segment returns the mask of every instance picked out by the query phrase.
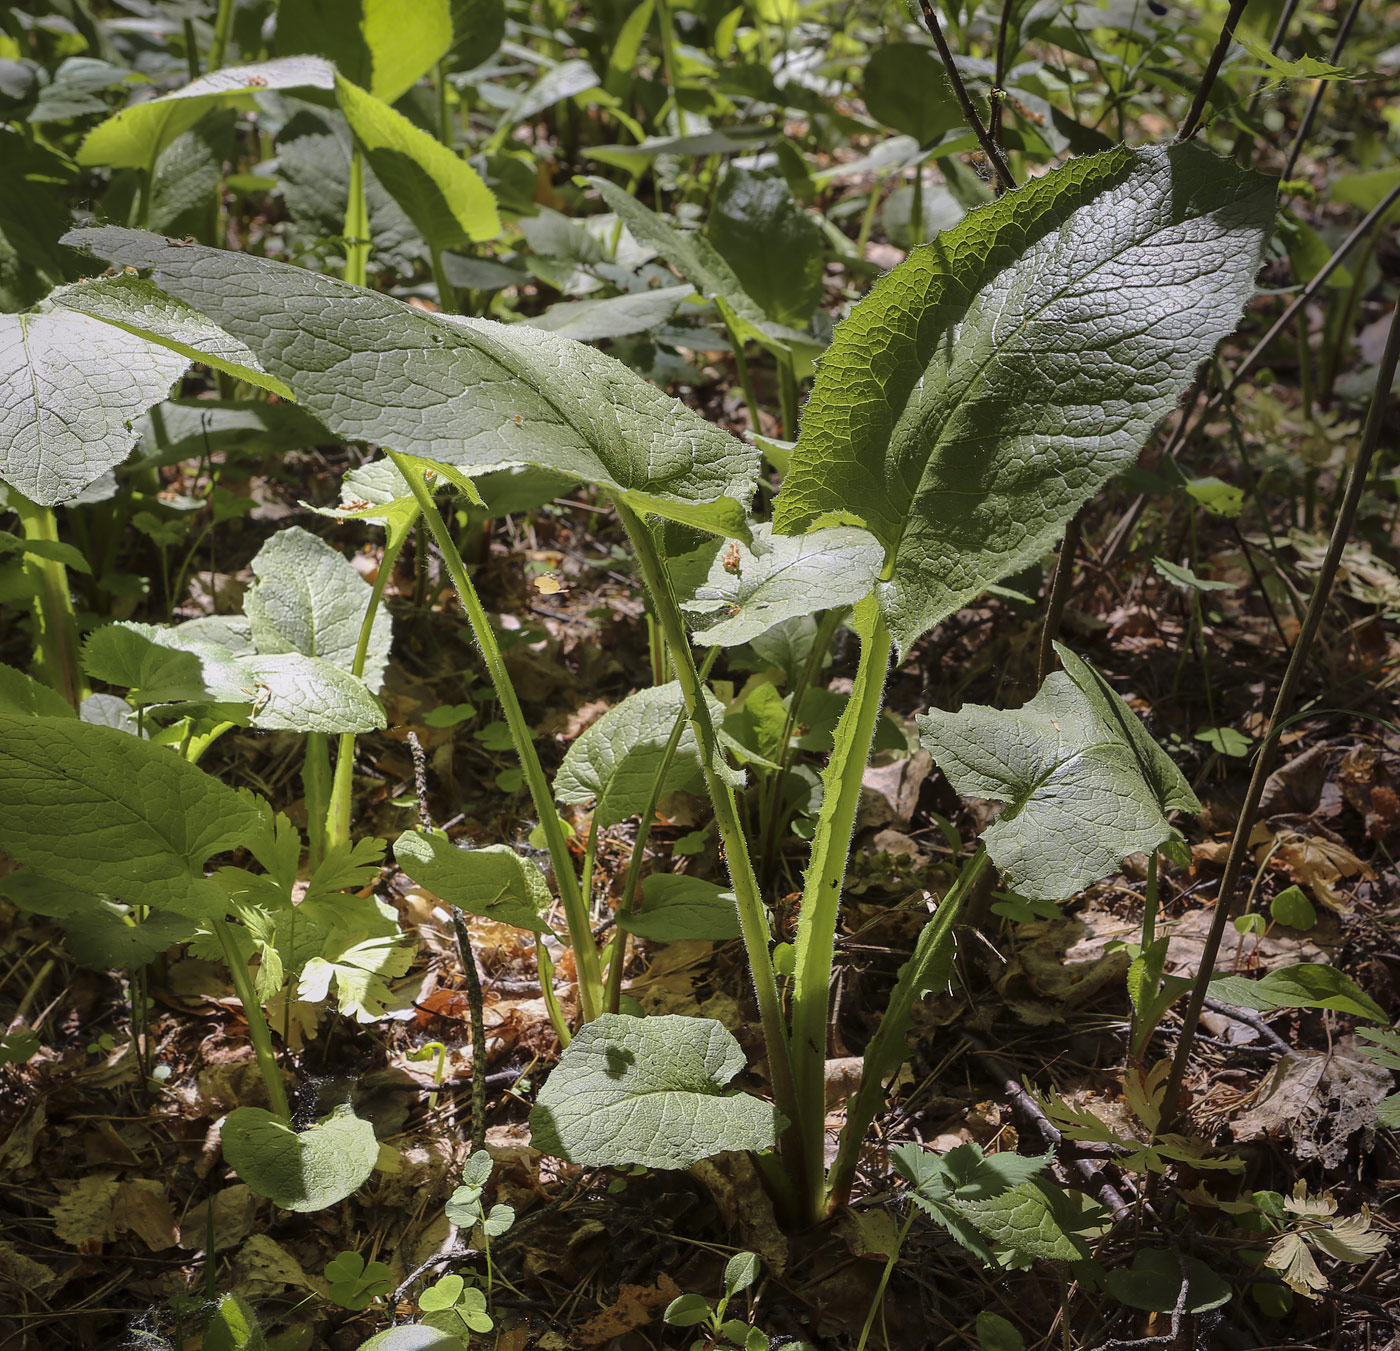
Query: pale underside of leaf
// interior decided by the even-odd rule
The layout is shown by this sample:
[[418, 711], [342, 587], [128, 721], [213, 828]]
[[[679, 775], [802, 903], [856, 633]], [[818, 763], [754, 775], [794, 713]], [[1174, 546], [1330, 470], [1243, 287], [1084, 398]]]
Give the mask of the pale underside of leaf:
[[165, 399], [189, 364], [185, 357], [84, 314], [60, 310], [34, 314], [0, 315], [0, 477], [32, 501], [48, 507], [70, 500], [128, 456], [136, 441], [135, 423], [151, 406]]
[[248, 345], [268, 370], [289, 384], [302, 404], [338, 436], [385, 445], [472, 473], [521, 464], [535, 464], [623, 495], [637, 510], [662, 515], [717, 533], [746, 534], [743, 507], [755, 489], [758, 453], [704, 420], [612, 358], [588, 346], [522, 325], [428, 314], [388, 297], [292, 266], [198, 246], [170, 250], [160, 237], [106, 226], [71, 233], [69, 241], [99, 256], [153, 271], [157, 283]]

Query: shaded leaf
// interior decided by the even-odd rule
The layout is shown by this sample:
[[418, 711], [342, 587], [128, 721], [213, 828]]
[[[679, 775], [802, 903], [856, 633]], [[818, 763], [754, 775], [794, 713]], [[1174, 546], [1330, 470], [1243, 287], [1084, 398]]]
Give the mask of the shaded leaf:
[[252, 1190], [285, 1210], [304, 1212], [320, 1211], [352, 1194], [367, 1180], [379, 1157], [379, 1145], [371, 1124], [355, 1116], [351, 1106], [342, 1105], [323, 1121], [299, 1133], [274, 1113], [251, 1107], [238, 1107], [224, 1122], [221, 1134], [223, 1153], [228, 1164]]

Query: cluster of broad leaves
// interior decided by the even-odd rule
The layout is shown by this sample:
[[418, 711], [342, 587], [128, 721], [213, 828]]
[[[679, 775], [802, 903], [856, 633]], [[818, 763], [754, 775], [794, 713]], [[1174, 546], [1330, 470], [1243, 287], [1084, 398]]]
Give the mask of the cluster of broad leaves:
[[[962, 605], [1045, 554], [1086, 499], [1124, 468], [1243, 311], [1273, 212], [1272, 186], [1193, 147], [1111, 150], [1036, 94], [1036, 70], [1017, 67], [1010, 81], [1047, 154], [1097, 149], [976, 210], [936, 203], [934, 238], [886, 276], [833, 332], [820, 314], [822, 232], [784, 179], [731, 166], [703, 231], [663, 216], [601, 176], [588, 179], [610, 213], [583, 223], [540, 211], [523, 228], [538, 276], [603, 278], [622, 295], [572, 301], [531, 323], [504, 324], [427, 311], [305, 268], [112, 225], [69, 233], [53, 280], [67, 280], [80, 254], [114, 265], [112, 276], [60, 285], [30, 312], [0, 317], [0, 480], [41, 507], [96, 493], [140, 443], [146, 465], [180, 457], [183, 402], [167, 399], [192, 360], [263, 398], [199, 408], [200, 433], [258, 430], [289, 445], [322, 435], [388, 446], [466, 486], [477, 510], [488, 482], [511, 504], [583, 480], [640, 514], [679, 526], [670, 577], [697, 644], [746, 649], [790, 678], [811, 659], [818, 615], [875, 602], [900, 654]], [[96, 696], [78, 713], [17, 671], [0, 672], [0, 784], [16, 806], [0, 822], [0, 847], [24, 866], [4, 881], [17, 905], [62, 919], [79, 958], [132, 968], [179, 940], [211, 953], [225, 930], [261, 1001], [295, 990], [367, 1021], [381, 1016], [409, 959], [391, 910], [359, 895], [383, 852], [378, 840], [332, 849], [293, 904], [302, 841], [262, 800], [223, 786], [173, 749], [225, 722], [266, 730], [354, 736], [385, 726], [378, 692], [392, 635], [383, 615], [367, 626], [368, 586], [335, 549], [298, 527], [277, 533], [257, 557], [243, 613], [169, 626], [110, 623], [86, 639], [83, 669], [126, 697]], [[152, 194], [194, 145], [257, 100], [279, 113], [278, 171], [292, 211], [331, 234], [346, 214], [310, 170], [319, 161], [367, 172], [373, 253], [385, 260], [412, 238], [433, 254], [495, 236], [511, 178], [498, 153], [478, 171], [392, 105], [458, 43], [484, 38], [444, 0], [391, 24], [371, 5], [337, 28], [309, 1], [283, 4], [273, 58], [216, 71], [101, 121], [82, 140], [78, 163], [141, 171]], [[1058, 900], [1174, 836], [1167, 813], [1199, 809], [1192, 791], [1107, 682], [1064, 649], [1063, 667], [1023, 709], [932, 711], [919, 719], [922, 742], [959, 791], [1006, 804], [983, 843], [1010, 886], [1029, 899]], [[735, 1037], [713, 1019], [604, 1015], [582, 1028], [537, 1099], [531, 1123], [537, 1146], [581, 1163], [681, 1167], [725, 1149], [769, 1150], [785, 1125], [770, 1103], [727, 1087], [745, 1062]], [[706, 693], [732, 763], [706, 766], [677, 684], [638, 691], [573, 743], [553, 782], [558, 803], [589, 808], [600, 829], [640, 816], [661, 793], [702, 790], [708, 768], [735, 784], [784, 767], [790, 747], [827, 748], [843, 701], [815, 687], [798, 707], [763, 680], [733, 709]], [[656, 356], [628, 365], [585, 344], [656, 332], [689, 309], [817, 381], [796, 441], [764, 446], [783, 479], [771, 521], [752, 518], [759, 454], [662, 394], [641, 374], [676, 374]], [[1093, 1217], [1037, 1177], [1042, 1160], [984, 1159], [971, 1148], [938, 1161], [901, 1157], [917, 1202], [978, 1256], [1014, 1265], [1038, 1256], [1079, 1261]], [[300, 1133], [274, 1114], [243, 1107], [224, 1130], [230, 1163], [285, 1208], [316, 1209], [352, 1191], [375, 1165], [373, 1131], [344, 1110]], [[393, 846], [400, 867], [451, 905], [548, 937], [553, 897], [539, 866], [504, 844], [462, 849], [440, 834], [409, 830]], [[885, 169], [959, 153], [966, 137], [926, 47], [882, 47], [865, 76], [870, 113], [899, 135], [879, 152]], [[657, 876], [622, 927], [654, 941], [736, 936], [733, 896], [717, 883]], [[617, 79], [563, 63], [510, 101], [505, 128], [564, 97], [614, 101]], [[391, 527], [410, 494], [398, 471], [373, 465], [346, 479], [345, 502]], [[525, 273], [459, 256], [446, 273], [487, 291]], [[676, 151], [676, 138], [647, 139], [601, 162], [626, 165]], [[1033, 149], [1029, 125], [1007, 134]]]

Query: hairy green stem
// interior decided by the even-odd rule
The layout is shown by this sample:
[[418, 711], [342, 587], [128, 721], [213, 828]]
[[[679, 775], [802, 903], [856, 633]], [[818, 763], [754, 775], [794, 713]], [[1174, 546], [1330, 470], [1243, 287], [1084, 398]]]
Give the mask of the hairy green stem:
[[791, 1048], [799, 1127], [803, 1135], [802, 1153], [806, 1166], [801, 1198], [809, 1219], [816, 1221], [824, 1211], [825, 1189], [824, 1164], [825, 1068], [835, 936], [840, 902], [862, 784], [890, 663], [891, 645], [884, 618], [872, 598], [857, 608], [857, 629], [861, 636], [861, 656], [853, 688], [834, 735], [834, 746], [823, 776], [824, 794], [805, 880], [796, 943]]
[[580, 1008], [584, 1021], [591, 1021], [601, 1010], [601, 968], [588, 913], [550, 788], [491, 624], [450, 533], [420, 474], [401, 453], [389, 450], [388, 455], [409, 484], [463, 605], [511, 734], [549, 852], [576, 960]]
[[744, 349], [744, 343], [722, 306], [721, 312], [734, 356], [736, 370], [747, 408], [751, 432], [762, 435], [762, 427], [759, 418], [759, 407], [753, 385], [750, 371]]
[[344, 280], [358, 286], [366, 286], [370, 246], [370, 234], [364, 176], [364, 161], [362, 152], [357, 144], [352, 148], [350, 167], [349, 186], [344, 227], [344, 243], [345, 257]]
[[1389, 407], [1389, 393], [1400, 357], [1400, 310], [1393, 311], [1387, 341], [1378, 370], [1369, 413], [1357, 456], [1348, 476], [1345, 496], [1332, 528], [1328, 546], [1300, 632], [1292, 650], [1269, 721], [1269, 730], [1258, 752], [1218, 887], [1215, 911], [1183, 1019], [1177, 1047], [1164, 1095], [1160, 1132], [1171, 1131], [1179, 1114], [1179, 1101], [1194, 1037], [1229, 917], [1231, 905], [1248, 852], [1248, 842], [1277, 749], [1277, 736], [1291, 713], [1297, 689], [1325, 611], [1346, 544], [1350, 536]]
[[[673, 664], [700, 749], [703, 769], [735, 895], [739, 920], [753, 979], [768, 1055], [770, 1076], [777, 1108], [794, 1124], [798, 1121], [782, 1007], [770, 950], [771, 930], [759, 891], [733, 787], [716, 771], [722, 755], [689, 639], [671, 581], [648, 525], [618, 496], [613, 503], [636, 551], [644, 580], [664, 629]], [[784, 1141], [790, 1174], [799, 1175], [801, 1142], [791, 1129]]]
[[441, 248], [430, 245], [430, 258], [435, 287], [437, 291], [439, 309], [442, 313], [455, 314], [460, 312], [456, 290], [447, 275]]
[[[24, 559], [24, 569], [36, 586], [37, 652], [41, 676], [76, 709], [91, 691], [79, 663], [79, 637], [76, 617], [65, 565], [56, 559], [29, 552]], [[57, 521], [53, 509], [35, 504], [11, 488], [9, 492], [9, 506], [19, 514], [25, 541], [45, 545], [59, 543]]]
[[780, 406], [784, 439], [795, 441], [798, 435], [798, 419], [799, 391], [796, 377], [793, 357], [789, 351], [779, 351], [777, 358], [779, 381]]
[[212, 919], [212, 926], [221, 946], [238, 997], [243, 1007], [257, 1063], [266, 1087], [273, 1111], [290, 1124], [291, 1118], [290, 1107], [271, 1039], [271, 1035], [246, 962], [239, 952], [227, 918], [221, 914]]
[[219, 0], [213, 37], [209, 51], [206, 73], [211, 73], [221, 68], [226, 57], [234, 13], [234, 0]]

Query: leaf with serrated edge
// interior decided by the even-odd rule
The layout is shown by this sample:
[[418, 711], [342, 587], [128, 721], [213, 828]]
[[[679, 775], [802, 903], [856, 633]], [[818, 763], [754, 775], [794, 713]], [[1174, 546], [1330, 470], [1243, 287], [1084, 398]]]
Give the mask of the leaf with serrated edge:
[[1199, 811], [1200, 805], [1186, 781], [1123, 702], [1089, 665], [1057, 644], [1065, 670], [1049, 675], [1038, 694], [1018, 711], [966, 704], [958, 713], [933, 712], [916, 717], [923, 744], [960, 794], [1005, 802], [1008, 808], [983, 834], [986, 850], [1016, 892], [1031, 899], [1062, 900], [1116, 869], [1129, 854], [1154, 850], [1173, 834], [1164, 812], [1171, 810]]
[[672, 399], [611, 357], [585, 345], [522, 325], [434, 315], [382, 295], [290, 265], [198, 246], [171, 250], [160, 237], [114, 227], [72, 232], [69, 242], [122, 264], [153, 269], [157, 283], [248, 345], [267, 369], [290, 385], [301, 404], [339, 437], [374, 442], [472, 473], [530, 463], [603, 487], [642, 512], [655, 513], [715, 533], [748, 534], [743, 508], [756, 488], [758, 453]]
[[1319, 963], [1300, 963], [1272, 971], [1257, 980], [1241, 976], [1220, 975], [1213, 978], [1210, 984], [1212, 998], [1240, 1007], [1268, 1011], [1284, 1008], [1323, 1008], [1367, 1018], [1383, 1024], [1389, 1021], [1383, 1009], [1349, 978], [1332, 966]]
[[75, 711], [58, 692], [10, 666], [0, 664], [0, 713], [20, 715], [33, 715], [72, 719], [78, 716]]
[[[584, 731], [569, 747], [554, 781], [555, 799], [571, 806], [594, 802], [594, 819], [600, 828], [615, 825], [644, 811], [678, 717], [686, 710], [678, 681], [633, 692]], [[700, 750], [692, 727], [687, 723], [662, 783], [662, 795], [680, 790], [702, 795], [705, 789]], [[717, 698], [706, 692], [711, 715], [718, 722], [723, 710]], [[733, 771], [723, 766], [721, 772], [734, 783]]]
[[128, 456], [136, 441], [135, 423], [151, 406], [164, 400], [188, 366], [188, 358], [86, 315], [64, 310], [0, 316], [0, 478], [39, 505], [54, 506], [71, 499]]
[[54, 305], [86, 315], [162, 346], [192, 362], [198, 361], [235, 378], [267, 390], [286, 400], [294, 397], [286, 384], [267, 373], [247, 346], [220, 329], [196, 309], [165, 294], [150, 281], [128, 274], [84, 281], [55, 291], [49, 298]]
[[772, 1147], [783, 1122], [773, 1105], [746, 1094], [725, 1094], [722, 1087], [744, 1067], [744, 1055], [735, 1037], [718, 1021], [670, 1015], [642, 1019], [606, 1013], [581, 1028], [542, 1088], [530, 1116], [533, 1147], [584, 1166], [640, 1166], [656, 1168], [684, 1168], [720, 1152], [739, 1150], [761, 1151]]
[[444, 834], [407, 831], [396, 840], [393, 851], [401, 868], [415, 881], [449, 904], [470, 913], [541, 934], [551, 932], [543, 916], [552, 900], [541, 869], [504, 844], [469, 850], [458, 849]]
[[856, 604], [870, 594], [878, 578], [884, 550], [874, 536], [856, 527], [837, 527], [816, 530], [801, 536], [773, 536], [768, 525], [754, 524], [752, 550], [738, 541], [708, 542], [694, 552], [672, 559], [669, 564], [679, 599], [699, 643], [731, 646], [751, 641], [781, 622], [826, 609]]
[[839, 327], [821, 365], [775, 510], [775, 530], [795, 535], [821, 524], [854, 523], [872, 531], [888, 549], [880, 601], [901, 651], [988, 586], [1036, 560], [1058, 539], [1072, 515], [1108, 478], [1131, 463], [1158, 420], [1173, 408], [1200, 365], [1241, 318], [1274, 214], [1274, 182], [1236, 168], [1193, 144], [1135, 150], [1122, 148], [1073, 160], [971, 214], [887, 273]]
[[355, 1116], [351, 1107], [343, 1104], [321, 1122], [300, 1133], [273, 1113], [258, 1108], [240, 1107], [227, 1117], [220, 1132], [225, 1160], [245, 1184], [283, 1209], [298, 1212], [320, 1211], [356, 1192], [373, 1170], [380, 1152], [372, 1124]]
[[0, 846], [16, 861], [27, 863], [53, 879], [94, 894], [107, 893], [193, 917], [222, 913], [227, 900], [218, 885], [204, 880], [204, 864], [213, 854], [238, 847], [258, 832], [260, 818], [254, 798], [228, 788], [172, 751], [117, 730], [68, 719], [0, 717]]
[[[260, 655], [293, 652], [325, 660], [349, 672], [372, 588], [344, 556], [325, 542], [299, 527], [284, 528], [265, 543], [250, 563], [255, 577], [243, 606], [252, 626], [252, 636]], [[391, 640], [391, 619], [382, 606], [374, 616], [363, 679], [370, 690], [377, 690], [382, 683]]]

